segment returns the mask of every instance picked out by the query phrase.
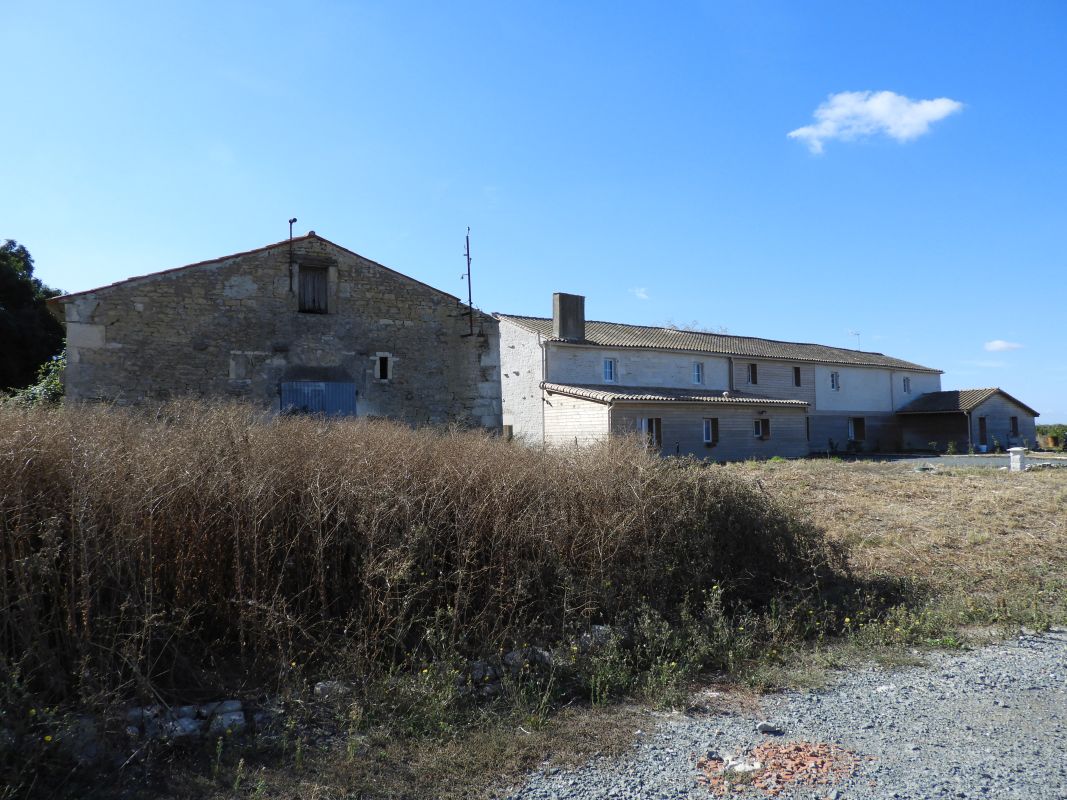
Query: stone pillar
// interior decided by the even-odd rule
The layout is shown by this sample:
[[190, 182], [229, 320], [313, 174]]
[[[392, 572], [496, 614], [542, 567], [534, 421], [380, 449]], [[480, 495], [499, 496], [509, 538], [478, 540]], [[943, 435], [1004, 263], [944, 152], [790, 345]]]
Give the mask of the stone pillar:
[[1026, 461], [1025, 457], [1026, 449], [1022, 447], [1013, 447], [1008, 449], [1010, 460], [1010, 471], [1016, 472], [1025, 470]]

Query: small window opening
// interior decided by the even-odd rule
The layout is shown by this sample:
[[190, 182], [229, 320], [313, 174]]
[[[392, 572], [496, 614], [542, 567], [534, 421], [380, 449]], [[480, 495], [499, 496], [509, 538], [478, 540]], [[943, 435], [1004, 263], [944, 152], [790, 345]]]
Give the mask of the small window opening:
[[903, 389], [904, 393], [909, 394], [911, 393], [911, 377], [903, 377]]
[[748, 365], [748, 383], [753, 385], [758, 384], [758, 375], [757, 364], [753, 363]]
[[793, 381], [795, 387], [799, 387], [802, 385], [801, 376], [801, 368], [798, 366], [793, 366]]
[[309, 267], [301, 266], [299, 270], [299, 312], [327, 314], [328, 274], [328, 269], [324, 267]]
[[704, 380], [704, 366], [703, 362], [694, 362], [692, 366], [692, 382], [695, 384], [703, 384]]
[[704, 418], [703, 423], [703, 440], [706, 445], [711, 446], [718, 444], [719, 440], [719, 422], [718, 418]]
[[841, 386], [840, 377], [840, 372], [830, 372], [830, 386], [833, 391], [839, 391]]
[[769, 418], [754, 419], [754, 428], [753, 432], [755, 437], [765, 440], [770, 438], [770, 422]]
[[1018, 417], [1013, 415], [1010, 419], [1011, 429], [1011, 436], [1015, 437], [1019, 437], [1019, 430]]
[[391, 356], [385, 355], [379, 355], [376, 360], [376, 378], [380, 381], [386, 381], [391, 379], [392, 365], [392, 360]]

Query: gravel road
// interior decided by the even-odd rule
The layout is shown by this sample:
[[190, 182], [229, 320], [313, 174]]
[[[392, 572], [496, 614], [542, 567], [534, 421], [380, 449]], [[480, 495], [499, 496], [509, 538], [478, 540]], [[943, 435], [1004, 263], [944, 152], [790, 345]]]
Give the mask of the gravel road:
[[[632, 756], [620, 761], [597, 760], [576, 769], [534, 773], [523, 788], [512, 789], [511, 800], [539, 800], [571, 798], [707, 798], [716, 796], [710, 787], [698, 783], [697, 759], [711, 752], [714, 757], [740, 757], [762, 742], [832, 744], [856, 754], [858, 765], [853, 774], [820, 786], [780, 783], [778, 798], [823, 798], [1004, 798], [1063, 800], [1067, 797], [1067, 628], [1021, 637], [963, 654], [933, 654], [926, 667], [891, 670], [871, 668], [845, 673], [833, 687], [819, 692], [787, 693], [765, 697], [758, 715], [702, 716], [664, 715], [641, 736]], [[782, 730], [781, 737], [756, 733], [756, 723], [767, 719]], [[757, 798], [768, 796], [750, 785], [732, 796]]]

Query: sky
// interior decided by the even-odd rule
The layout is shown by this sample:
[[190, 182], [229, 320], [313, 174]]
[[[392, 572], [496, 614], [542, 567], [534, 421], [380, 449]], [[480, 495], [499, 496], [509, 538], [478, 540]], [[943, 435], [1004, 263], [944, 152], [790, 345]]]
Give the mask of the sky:
[[474, 304], [487, 311], [549, 316], [553, 291], [584, 294], [588, 318], [654, 325], [696, 325], [737, 334], [873, 350], [944, 370], [943, 388], [999, 386], [1042, 413], [1039, 422], [1067, 422], [1067, 328], [1059, 319], [1067, 294], [1067, 101], [1067, 3], [1043, 2], [568, 2], [71, 2], [7, 0], [1, 7], [0, 85], [7, 110], [1, 133], [0, 239], [17, 239], [34, 255], [38, 278], [68, 292], [267, 245], [288, 237], [288, 220], [374, 260], [465, 299], [464, 235], [470, 226]]

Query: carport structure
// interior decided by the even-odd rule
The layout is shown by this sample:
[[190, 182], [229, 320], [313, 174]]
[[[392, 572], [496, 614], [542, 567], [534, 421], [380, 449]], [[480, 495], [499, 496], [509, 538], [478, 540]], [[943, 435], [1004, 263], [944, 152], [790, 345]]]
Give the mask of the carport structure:
[[955, 390], [926, 393], [897, 412], [900, 422], [902, 446], [905, 450], [929, 449], [931, 443], [935, 443], [935, 450], [945, 450], [951, 441], [961, 453], [972, 447], [980, 452], [998, 445], [1004, 447], [1033, 444], [1037, 441], [1035, 419], [1039, 413], [997, 387], [989, 388]]

